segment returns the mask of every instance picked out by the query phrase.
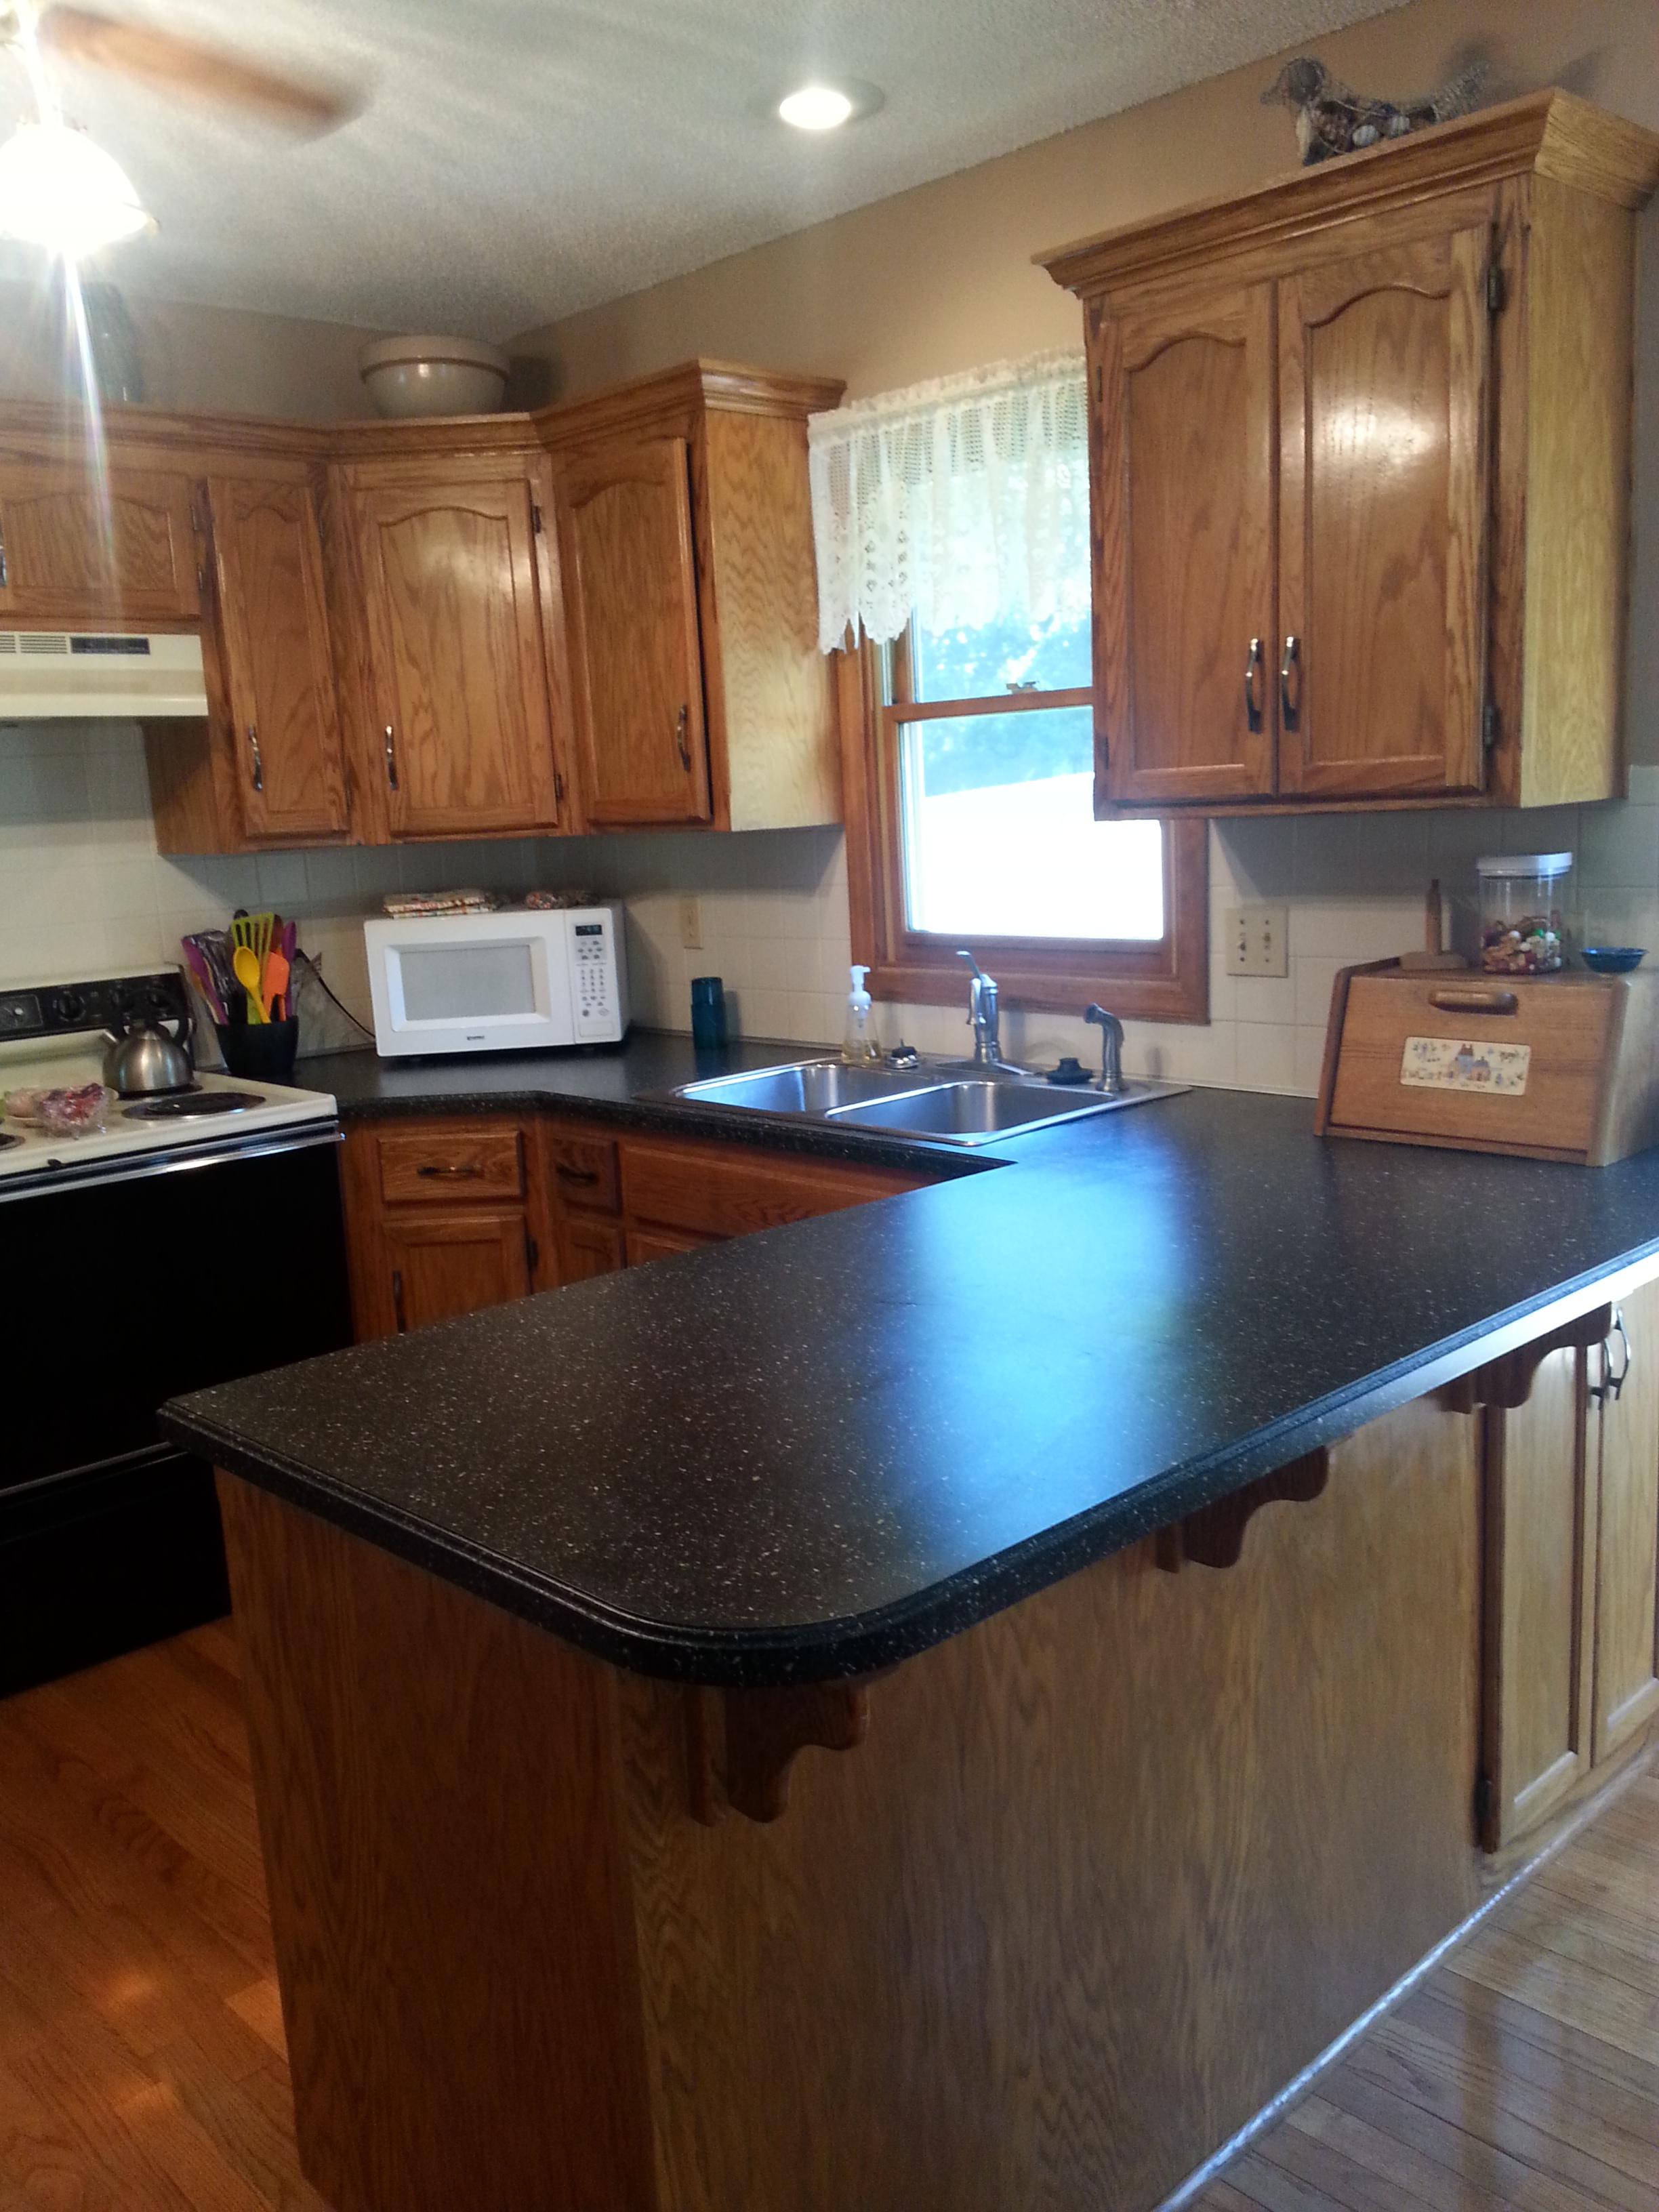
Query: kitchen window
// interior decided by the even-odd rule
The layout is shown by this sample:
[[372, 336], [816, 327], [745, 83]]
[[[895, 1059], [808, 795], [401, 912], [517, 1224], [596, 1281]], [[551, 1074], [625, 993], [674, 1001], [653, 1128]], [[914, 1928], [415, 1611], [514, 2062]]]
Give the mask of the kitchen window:
[[1006, 1002], [1079, 1012], [1094, 998], [1139, 1018], [1199, 1022], [1207, 1018], [1207, 843], [1203, 823], [1095, 820], [1085, 404], [1080, 356], [1045, 356], [845, 408], [811, 423], [822, 644], [861, 640], [843, 680], [853, 957], [871, 967], [871, 989], [889, 1000], [955, 1004], [965, 989], [958, 948], [970, 945], [1003, 986]]

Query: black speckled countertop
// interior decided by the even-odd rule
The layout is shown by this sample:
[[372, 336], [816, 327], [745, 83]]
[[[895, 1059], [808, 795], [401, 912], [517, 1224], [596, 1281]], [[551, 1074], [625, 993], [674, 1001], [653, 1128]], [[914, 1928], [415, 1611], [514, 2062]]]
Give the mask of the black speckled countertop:
[[[1211, 1091], [999, 1142], [997, 1169], [200, 1393], [167, 1409], [165, 1432], [228, 1468], [601, 1655], [643, 1673], [714, 1683], [773, 1683], [856, 1674], [924, 1648], [1613, 1294], [1659, 1252], [1659, 1151], [1600, 1171], [1417, 1148], [1315, 1139], [1309, 1102]], [[633, 1107], [632, 1091], [684, 1079], [684, 1040], [637, 1040], [624, 1055], [493, 1067], [313, 1061], [347, 1114], [539, 1106], [700, 1127], [678, 1109]]]

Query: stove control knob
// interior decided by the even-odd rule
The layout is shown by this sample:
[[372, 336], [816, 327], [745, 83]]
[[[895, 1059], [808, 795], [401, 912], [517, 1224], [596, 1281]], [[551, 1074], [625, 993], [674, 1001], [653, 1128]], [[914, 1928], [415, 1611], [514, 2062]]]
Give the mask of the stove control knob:
[[82, 1023], [87, 1019], [87, 1009], [84, 996], [78, 991], [66, 988], [55, 991], [47, 1002], [48, 1017], [55, 1024], [71, 1028]]

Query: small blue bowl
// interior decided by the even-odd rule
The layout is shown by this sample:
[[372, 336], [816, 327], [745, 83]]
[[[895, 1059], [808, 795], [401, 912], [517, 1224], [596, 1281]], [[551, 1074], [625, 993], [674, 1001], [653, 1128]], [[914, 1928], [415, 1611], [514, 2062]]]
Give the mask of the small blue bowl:
[[1645, 957], [1645, 948], [1625, 946], [1621, 947], [1584, 947], [1582, 955], [1586, 965], [1597, 973], [1606, 975], [1622, 975], [1636, 970]]

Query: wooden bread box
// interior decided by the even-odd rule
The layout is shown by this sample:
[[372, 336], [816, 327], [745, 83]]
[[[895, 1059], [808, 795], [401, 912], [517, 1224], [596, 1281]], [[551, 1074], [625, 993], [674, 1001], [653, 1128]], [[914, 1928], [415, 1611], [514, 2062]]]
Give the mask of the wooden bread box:
[[1392, 960], [1342, 970], [1335, 979], [1316, 1123], [1316, 1133], [1490, 1152], [1601, 1167], [1659, 1142], [1659, 969], [1610, 977], [1573, 969], [1547, 977], [1489, 975], [1480, 971], [1409, 972]]

